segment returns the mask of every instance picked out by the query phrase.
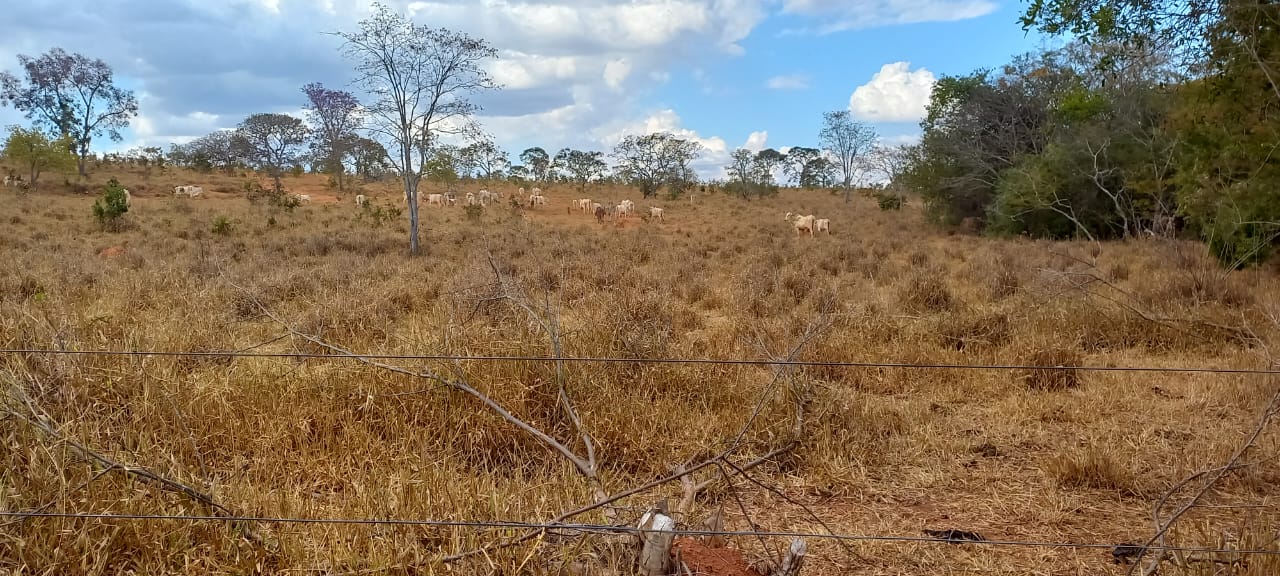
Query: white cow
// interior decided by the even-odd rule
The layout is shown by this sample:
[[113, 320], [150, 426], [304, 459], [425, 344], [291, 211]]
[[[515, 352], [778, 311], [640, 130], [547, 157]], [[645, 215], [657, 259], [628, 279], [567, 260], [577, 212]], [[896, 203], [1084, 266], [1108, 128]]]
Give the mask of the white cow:
[[791, 221], [795, 229], [798, 236], [802, 234], [803, 231], [808, 231], [812, 237], [814, 230], [816, 217], [813, 215], [802, 216], [798, 215], [794, 215]]
[[193, 185], [183, 185], [175, 187], [174, 192], [174, 196], [199, 197], [203, 192], [202, 187]]
[[8, 187], [14, 184], [14, 180], [11, 176], [7, 175], [4, 178], [3, 182], [5, 187]]
[[355, 202], [357, 207], [360, 208], [367, 207], [369, 204], [368, 199], [365, 195], [361, 194], [355, 197]]
[[830, 219], [815, 219], [815, 231], [824, 231], [828, 234], [830, 234]]
[[490, 191], [486, 189], [479, 191], [478, 196], [481, 205], [487, 205], [491, 202], [495, 202], [499, 199], [498, 194]]
[[129, 189], [123, 189], [124, 196], [125, 200], [125, 204], [126, 208], [131, 208], [131, 195]]
[[304, 194], [293, 194], [294, 198], [301, 203], [309, 203], [312, 199], [310, 195]]
[[584, 212], [589, 214], [593, 212], [592, 205], [592, 200], [588, 198], [580, 199], [575, 201], [576, 208]]
[[480, 204], [480, 203], [475, 194], [471, 192], [467, 192], [465, 196], [465, 206], [471, 206]]
[[665, 221], [663, 214], [664, 214], [664, 209], [659, 207], [649, 207], [650, 218]]
[[536, 192], [539, 190], [535, 188], [533, 193], [528, 197], [528, 205], [531, 207], [548, 204], [546, 197]]
[[438, 205], [442, 207], [444, 206], [444, 195], [436, 193], [432, 194], [428, 194], [426, 202], [427, 205]]

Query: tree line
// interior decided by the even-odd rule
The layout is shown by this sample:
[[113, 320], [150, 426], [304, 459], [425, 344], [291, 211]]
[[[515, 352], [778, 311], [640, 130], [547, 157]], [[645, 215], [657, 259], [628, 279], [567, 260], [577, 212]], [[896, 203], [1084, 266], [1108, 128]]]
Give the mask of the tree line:
[[933, 89], [920, 143], [909, 150], [909, 161], [897, 181], [921, 195], [932, 218], [946, 225], [967, 221], [995, 235], [1025, 234], [1044, 238], [1122, 239], [1143, 235], [1200, 237], [1225, 266], [1236, 268], [1263, 261], [1273, 253], [1280, 235], [1280, 137], [1280, 67], [1280, 29], [1273, 25], [1280, 6], [1262, 0], [1219, 0], [1185, 3], [1162, 0], [1105, 0], [1083, 4], [1066, 0], [1034, 0], [1021, 18], [1024, 27], [1075, 37], [1063, 48], [1023, 54], [1000, 68], [941, 78]]

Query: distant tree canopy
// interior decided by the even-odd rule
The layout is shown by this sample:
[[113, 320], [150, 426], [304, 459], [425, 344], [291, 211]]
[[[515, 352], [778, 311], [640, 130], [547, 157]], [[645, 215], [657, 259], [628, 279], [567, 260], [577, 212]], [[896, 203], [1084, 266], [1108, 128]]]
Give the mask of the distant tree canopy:
[[334, 176], [339, 191], [344, 190], [347, 159], [350, 155], [358, 138], [357, 130], [361, 127], [362, 120], [358, 98], [348, 92], [329, 89], [318, 83], [311, 83], [301, 88], [308, 101], [305, 107], [312, 130], [313, 138], [310, 152], [314, 163], [318, 164], [323, 172]]
[[310, 136], [310, 130], [302, 120], [285, 114], [260, 113], [249, 116], [238, 126], [232, 139], [232, 148], [236, 147], [238, 140], [247, 160], [258, 169], [265, 171], [272, 176], [278, 190], [281, 185], [280, 179], [285, 169], [299, 163], [304, 157], [306, 145]]
[[138, 103], [132, 92], [115, 86], [111, 68], [101, 60], [89, 58], [80, 54], [69, 54], [60, 48], [54, 48], [39, 57], [18, 54], [18, 59], [25, 72], [25, 80], [7, 72], [0, 72], [0, 104], [9, 105], [22, 112], [54, 139], [66, 139], [69, 148], [77, 154], [79, 175], [86, 175], [86, 161], [93, 138], [105, 134], [115, 141], [122, 141], [121, 131], [138, 112]]
[[754, 196], [760, 198], [776, 194], [778, 190], [773, 173], [775, 168], [783, 164], [786, 156], [772, 149], [767, 149], [756, 152], [746, 149], [740, 148], [731, 153], [730, 162], [725, 168], [729, 179], [724, 189], [729, 193], [748, 199]]
[[689, 188], [697, 179], [691, 164], [699, 156], [702, 146], [696, 142], [682, 139], [669, 133], [659, 132], [641, 136], [632, 135], [624, 138], [615, 147], [612, 155], [616, 163], [615, 172], [627, 183], [638, 188], [645, 198], [655, 196], [663, 187], [667, 188], [670, 197], [677, 197]]
[[562, 180], [576, 184], [580, 191], [584, 191], [587, 185], [600, 179], [606, 175], [609, 169], [602, 152], [594, 151], [583, 151], [564, 148], [557, 153], [552, 162], [553, 170]]

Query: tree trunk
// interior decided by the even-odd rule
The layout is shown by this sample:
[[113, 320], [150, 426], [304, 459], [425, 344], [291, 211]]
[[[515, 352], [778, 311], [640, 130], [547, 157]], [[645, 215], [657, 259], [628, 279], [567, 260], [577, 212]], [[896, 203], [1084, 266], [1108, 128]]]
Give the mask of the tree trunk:
[[406, 200], [408, 206], [410, 221], [410, 254], [416, 256], [419, 252], [419, 217], [417, 195], [416, 187], [409, 176], [405, 177]]
[[80, 177], [84, 177], [87, 175], [86, 160], [88, 149], [87, 142], [78, 147], [77, 154], [78, 173]]

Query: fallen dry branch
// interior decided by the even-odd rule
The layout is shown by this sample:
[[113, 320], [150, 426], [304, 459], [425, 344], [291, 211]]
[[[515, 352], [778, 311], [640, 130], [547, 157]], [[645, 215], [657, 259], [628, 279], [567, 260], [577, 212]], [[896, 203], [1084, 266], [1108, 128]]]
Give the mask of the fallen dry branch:
[[[747, 431], [763, 411], [764, 407], [783, 378], [792, 368], [789, 364], [776, 365], [774, 375], [756, 406], [751, 416], [728, 447], [719, 453], [692, 466], [678, 467], [672, 474], [596, 501], [590, 504], [565, 512], [546, 522], [552, 524], [563, 522], [568, 519], [609, 505], [621, 500], [675, 481], [680, 481], [705, 468], [716, 466], [733, 453], [740, 445]], [[531, 530], [522, 535], [483, 547], [447, 556], [441, 560], [447, 564], [477, 555], [521, 544], [542, 534], [545, 530]], [[792, 361], [809, 341], [830, 324], [825, 314], [810, 324], [798, 342], [781, 361], [786, 362]], [[785, 453], [794, 447], [797, 442], [791, 441], [755, 461], [754, 465], [758, 465], [779, 454]]]
[[[1198, 505], [1202, 498], [1230, 473], [1274, 460], [1276, 455], [1250, 462], [1241, 462], [1246, 453], [1254, 447], [1258, 439], [1280, 410], [1280, 392], [1276, 392], [1270, 399], [1251, 434], [1224, 465], [1194, 473], [1175, 484], [1158, 500], [1152, 511], [1156, 532], [1139, 550], [1128, 573], [1133, 574], [1141, 563], [1142, 557], [1149, 548], [1157, 544], [1161, 549], [1142, 571], [1145, 576], [1151, 576], [1159, 570], [1159, 566], [1168, 557], [1166, 537], [1167, 533], [1180, 518]], [[1167, 518], [1161, 520], [1161, 514], [1166, 504], [1179, 490], [1198, 479], [1207, 477], [1190, 499], [1177, 509]]]
[[[87, 486], [109, 472], [119, 472], [136, 481], [153, 486], [161, 490], [181, 495], [202, 505], [214, 516], [237, 517], [241, 515], [217, 502], [213, 496], [185, 483], [161, 475], [147, 468], [125, 464], [80, 443], [60, 433], [53, 421], [39, 406], [35, 404], [12, 377], [7, 395], [8, 399], [19, 406], [7, 405], [0, 407], [6, 415], [27, 424], [55, 443], [69, 447], [82, 459], [97, 463], [103, 469], [82, 486]], [[246, 539], [253, 542], [261, 543], [261, 539], [249, 526], [237, 521], [235, 525]], [[51, 504], [47, 504], [42, 508], [48, 508]]]

